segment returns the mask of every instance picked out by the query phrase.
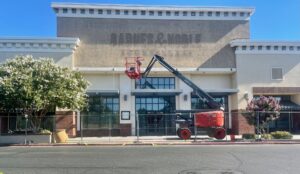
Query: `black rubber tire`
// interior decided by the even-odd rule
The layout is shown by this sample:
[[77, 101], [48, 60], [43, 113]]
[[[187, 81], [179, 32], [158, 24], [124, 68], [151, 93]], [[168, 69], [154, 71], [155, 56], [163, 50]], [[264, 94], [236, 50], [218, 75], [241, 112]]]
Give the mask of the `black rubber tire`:
[[224, 139], [226, 135], [226, 132], [224, 128], [220, 127], [219, 127], [215, 129], [214, 133], [214, 137], [219, 140]]
[[188, 128], [184, 128], [180, 130], [180, 135], [181, 139], [182, 139], [186, 140], [191, 138], [191, 132]]

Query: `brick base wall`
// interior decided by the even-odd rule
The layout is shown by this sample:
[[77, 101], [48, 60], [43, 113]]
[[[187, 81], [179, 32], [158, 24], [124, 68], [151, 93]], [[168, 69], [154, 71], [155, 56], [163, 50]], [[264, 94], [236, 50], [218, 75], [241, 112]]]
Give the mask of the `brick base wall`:
[[251, 125], [249, 125], [247, 119], [242, 115], [240, 110], [232, 110], [232, 133], [234, 133], [236, 135], [240, 135], [248, 133], [255, 133], [255, 126]]
[[66, 129], [66, 131], [69, 137], [76, 137], [76, 116], [75, 112], [71, 111], [56, 111], [55, 116], [56, 114], [55, 124], [56, 122], [56, 129]]
[[131, 124], [120, 124], [120, 136], [131, 136]]

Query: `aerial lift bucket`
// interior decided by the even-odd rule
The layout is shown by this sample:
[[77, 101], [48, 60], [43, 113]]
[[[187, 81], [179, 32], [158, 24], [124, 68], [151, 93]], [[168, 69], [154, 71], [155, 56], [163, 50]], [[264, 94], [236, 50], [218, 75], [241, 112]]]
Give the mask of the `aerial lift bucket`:
[[126, 60], [125, 67], [126, 68], [125, 72], [127, 76], [131, 79], [140, 79], [141, 77], [141, 69], [140, 69], [142, 58], [140, 57], [126, 57], [125, 60]]

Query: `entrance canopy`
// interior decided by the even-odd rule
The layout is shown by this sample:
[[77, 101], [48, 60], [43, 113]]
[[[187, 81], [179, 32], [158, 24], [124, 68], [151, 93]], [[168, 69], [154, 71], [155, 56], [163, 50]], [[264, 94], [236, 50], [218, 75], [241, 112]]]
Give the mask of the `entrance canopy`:
[[164, 96], [173, 96], [181, 94], [183, 92], [182, 90], [166, 89], [134, 89], [136, 90], [132, 90], [131, 94], [135, 96]]
[[119, 90], [88, 90], [87, 93], [89, 96], [97, 95], [104, 96], [119, 96], [119, 92], [120, 94]]
[[281, 110], [284, 111], [300, 111], [300, 105], [297, 104], [291, 101], [287, 101], [283, 100], [284, 101], [280, 101]]

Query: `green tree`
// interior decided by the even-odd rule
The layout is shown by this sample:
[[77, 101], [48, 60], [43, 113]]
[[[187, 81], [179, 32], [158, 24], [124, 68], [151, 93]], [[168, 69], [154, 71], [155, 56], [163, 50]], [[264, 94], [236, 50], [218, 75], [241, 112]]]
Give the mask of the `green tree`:
[[27, 114], [34, 132], [40, 129], [42, 119], [44, 118], [49, 111], [53, 111], [57, 108], [67, 108], [72, 110], [81, 109], [86, 106], [86, 90], [88, 83], [79, 72], [73, 71], [65, 67], [61, 67], [54, 63], [53, 59], [47, 58], [43, 58], [35, 59], [31, 56], [18, 56], [13, 59], [11, 59], [0, 65], [0, 110], [10, 113], [20, 113], [23, 115]]
[[271, 97], [261, 96], [257, 98], [253, 98], [247, 105], [245, 114], [244, 115], [247, 119], [249, 124], [254, 125], [256, 125], [258, 131], [256, 132], [261, 133], [265, 133], [265, 129], [269, 122], [278, 119], [280, 115], [280, 112], [281, 108], [279, 102], [273, 97]]

